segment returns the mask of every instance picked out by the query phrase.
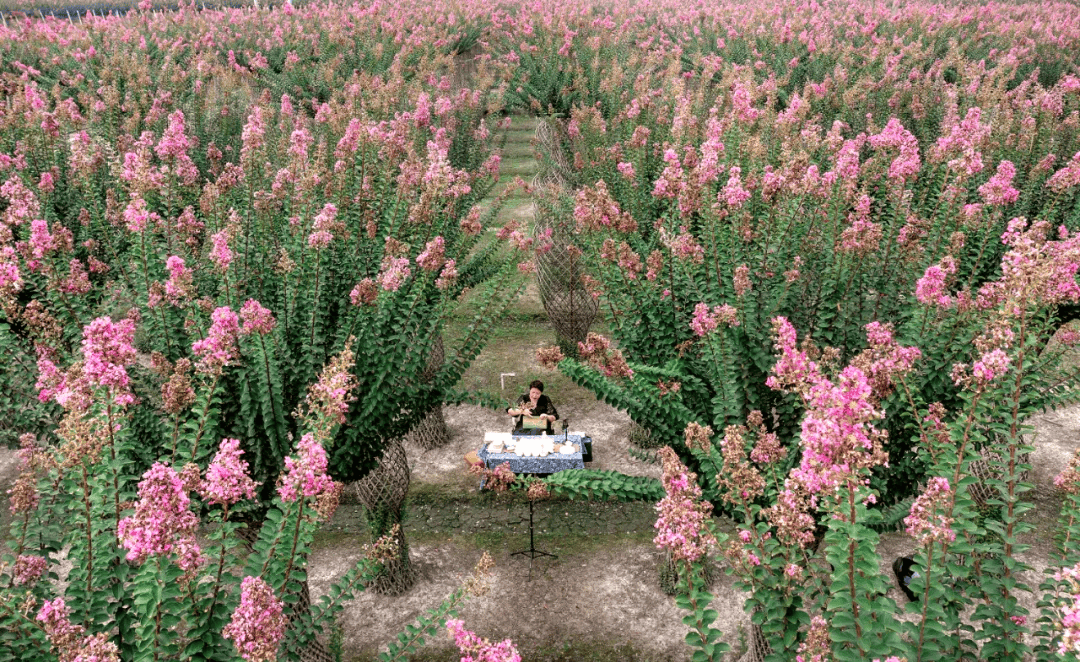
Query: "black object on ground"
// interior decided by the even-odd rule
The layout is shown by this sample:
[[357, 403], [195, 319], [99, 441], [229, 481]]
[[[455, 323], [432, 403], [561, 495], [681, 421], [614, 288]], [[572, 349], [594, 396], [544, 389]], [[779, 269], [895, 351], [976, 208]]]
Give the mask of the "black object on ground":
[[910, 585], [913, 579], [919, 576], [917, 565], [911, 557], [900, 557], [893, 561], [892, 566], [900, 588], [903, 591], [910, 601], [917, 601], [918, 599], [911, 589]]

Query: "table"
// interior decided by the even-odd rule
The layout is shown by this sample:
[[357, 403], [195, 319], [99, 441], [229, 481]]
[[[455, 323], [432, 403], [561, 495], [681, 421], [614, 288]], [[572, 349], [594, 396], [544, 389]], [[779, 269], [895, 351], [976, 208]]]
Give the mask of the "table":
[[[511, 471], [516, 474], [526, 473], [533, 474], [550, 474], [569, 469], [584, 469], [585, 444], [593, 444], [590, 436], [569, 434], [565, 436], [566, 442], [574, 444], [579, 448], [579, 452], [566, 454], [562, 453], [552, 453], [545, 457], [521, 457], [511, 452], [497, 453], [488, 453], [486, 442], [478, 453], [478, 457], [484, 462], [487, 468], [492, 469], [507, 462]], [[564, 439], [564, 435], [553, 435], [552, 439], [556, 440], [556, 445]]]

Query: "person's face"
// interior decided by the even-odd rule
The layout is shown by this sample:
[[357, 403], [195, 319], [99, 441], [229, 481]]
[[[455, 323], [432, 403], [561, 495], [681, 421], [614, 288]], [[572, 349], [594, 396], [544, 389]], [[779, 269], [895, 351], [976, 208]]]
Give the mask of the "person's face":
[[536, 402], [542, 393], [538, 388], [532, 387], [534, 388], [530, 388], [529, 394], [531, 401]]

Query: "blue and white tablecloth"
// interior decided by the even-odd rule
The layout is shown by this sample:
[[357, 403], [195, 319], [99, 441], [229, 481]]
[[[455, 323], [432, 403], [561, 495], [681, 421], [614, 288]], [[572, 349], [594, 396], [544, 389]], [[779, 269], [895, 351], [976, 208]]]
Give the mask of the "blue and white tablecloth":
[[[591, 437], [570, 434], [565, 437], [567, 443], [573, 444], [578, 448], [578, 452], [566, 454], [562, 453], [552, 453], [545, 457], [521, 457], [511, 452], [495, 453], [488, 452], [486, 443], [478, 453], [479, 457], [490, 470], [504, 463], [509, 463], [510, 470], [515, 473], [550, 474], [569, 469], [584, 469], [583, 453], [585, 442], [592, 443]], [[563, 441], [564, 435], [555, 435], [551, 437], [555, 442], [557, 448]]]

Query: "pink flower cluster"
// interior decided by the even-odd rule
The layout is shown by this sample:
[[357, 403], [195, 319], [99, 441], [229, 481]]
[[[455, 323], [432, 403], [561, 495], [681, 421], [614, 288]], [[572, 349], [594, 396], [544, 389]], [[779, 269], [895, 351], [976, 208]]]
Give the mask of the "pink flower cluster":
[[979, 188], [979, 194], [987, 205], [1007, 205], [1017, 202], [1020, 192], [1011, 185], [1017, 171], [1014, 164], [1007, 160], [1001, 160], [994, 176]]
[[437, 236], [432, 240], [426, 243], [424, 250], [416, 257], [416, 262], [423, 270], [434, 273], [439, 271], [445, 263], [445, 241], [442, 236]]
[[11, 295], [19, 291], [23, 288], [24, 282], [21, 277], [18, 264], [18, 258], [15, 249], [11, 246], [0, 246], [0, 295]]
[[308, 237], [308, 244], [310, 248], [320, 249], [329, 245], [333, 239], [333, 230], [341, 231], [343, 228], [343, 224], [336, 221], [337, 211], [337, 206], [331, 203], [326, 203], [323, 208], [315, 217], [313, 223], [313, 231]]
[[14, 586], [31, 585], [37, 581], [42, 575], [47, 567], [47, 558], [35, 555], [19, 555], [14, 566], [12, 582]]
[[285, 458], [285, 471], [280, 478], [277, 490], [281, 499], [286, 502], [293, 502], [303, 497], [318, 497], [335, 489], [335, 482], [327, 475], [328, 461], [325, 449], [312, 434], [304, 434], [298, 444], [296, 457], [290, 456]]
[[184, 259], [174, 255], [168, 257], [166, 261], [166, 267], [170, 275], [165, 284], [165, 296], [172, 305], [180, 305], [191, 297], [193, 289], [193, 272], [187, 268]]
[[735, 327], [740, 325], [737, 313], [737, 309], [727, 304], [715, 306], [710, 310], [707, 304], [699, 303], [695, 306], [693, 318], [690, 325], [696, 336], [703, 337], [718, 328], [719, 324]]
[[913, 503], [910, 513], [904, 520], [906, 532], [918, 541], [921, 546], [935, 542], [950, 543], [955, 540], [955, 532], [951, 529], [952, 518], [944, 516], [944, 511], [949, 510], [953, 501], [954, 493], [945, 477], [935, 477], [930, 479], [926, 489]]
[[208, 503], [229, 506], [239, 501], [243, 498], [254, 499], [257, 485], [248, 474], [249, 464], [241, 458], [244, 452], [240, 447], [239, 440], [226, 438], [221, 441], [219, 449], [205, 472], [205, 477], [199, 487], [198, 492]]
[[741, 176], [741, 168], [737, 166], [732, 166], [729, 170], [729, 177], [728, 181], [718, 195], [718, 201], [723, 200], [727, 205], [729, 209], [734, 210], [741, 208], [751, 197], [751, 193], [743, 187]]
[[225, 228], [211, 236], [212, 247], [209, 256], [216, 266], [217, 270], [222, 273], [226, 272], [234, 258], [234, 253], [228, 245], [232, 238], [233, 232], [230, 228]]
[[192, 351], [199, 359], [197, 366], [197, 371], [209, 374], [219, 375], [225, 366], [230, 364], [237, 356], [236, 342], [239, 331], [239, 318], [228, 306], [215, 309], [211, 315], [211, 324], [206, 337], [193, 343]]
[[735, 269], [733, 276], [733, 288], [737, 297], [741, 297], [752, 289], [752, 283], [749, 276], [749, 265], [743, 264]]
[[510, 638], [494, 644], [485, 638], [481, 638], [471, 631], [465, 629], [463, 621], [456, 619], [451, 619], [446, 622], [446, 627], [453, 638], [462, 655], [461, 662], [521, 662], [522, 658]]
[[454, 285], [459, 274], [456, 267], [456, 260], [450, 259], [445, 262], [441, 271], [435, 283], [437, 289], [442, 290], [446, 290]]
[[981, 171], [984, 166], [980, 149], [992, 132], [992, 126], [981, 122], [981, 108], [972, 107], [967, 110], [964, 120], [956, 123], [957, 115], [953, 112], [948, 134], [939, 137], [932, 156], [933, 160], [938, 161], [951, 157], [947, 164], [950, 170], [961, 173], [968, 177]]
[[1062, 635], [1058, 647], [1059, 656], [1069, 653], [1080, 653], [1080, 563], [1071, 567], [1062, 569], [1054, 575], [1055, 580], [1067, 583], [1069, 592], [1068, 600], [1060, 609]]
[[840, 251], [861, 256], [866, 256], [877, 250], [882, 236], [882, 225], [870, 222], [871, 198], [863, 193], [856, 201], [854, 210], [849, 217], [851, 225], [843, 230], [840, 239]]
[[168, 125], [156, 147], [156, 151], [160, 159], [171, 161], [174, 174], [187, 186], [194, 186], [197, 182], [199, 173], [197, 168], [187, 152], [193, 147], [193, 142], [186, 134], [185, 116], [181, 110], [176, 110], [168, 116]]
[[577, 192], [573, 214], [578, 230], [596, 231], [604, 229], [611, 229], [628, 234], [637, 230], [637, 225], [629, 213], [623, 212], [608, 190], [606, 183], [602, 180], [598, 180], [594, 187], [584, 187]]
[[914, 135], [905, 129], [897, 118], [892, 117], [880, 133], [869, 137], [869, 141], [875, 149], [894, 148], [899, 150], [899, 154], [891, 163], [888, 170], [888, 175], [890, 179], [898, 180], [902, 183], [912, 179], [917, 175], [921, 167], [921, 162], [919, 154], [918, 142]]
[[920, 303], [937, 306], [941, 308], [950, 308], [954, 302], [953, 297], [948, 294], [946, 287], [948, 278], [957, 272], [956, 260], [950, 256], [944, 256], [939, 264], [928, 266], [922, 277], [917, 281], [915, 293], [917, 299]]
[[85, 627], [70, 622], [70, 611], [63, 598], [59, 598], [44, 602], [36, 617], [49, 640], [52, 648], [64, 662], [119, 662], [120, 658], [117, 646], [109, 640], [108, 634], [102, 633], [85, 637]]
[[125, 367], [135, 363], [136, 351], [133, 346], [135, 329], [135, 322], [130, 318], [114, 323], [109, 317], [101, 317], [94, 320], [83, 329], [82, 349], [84, 360], [83, 373], [90, 384], [108, 388], [114, 399], [120, 406], [134, 403], [134, 397], [129, 390], [129, 378]]
[[396, 258], [388, 256], [384, 259], [382, 273], [378, 276], [380, 287], [385, 291], [396, 292], [410, 276], [411, 272], [409, 265], [409, 259], [405, 257]]
[[353, 306], [370, 305], [374, 303], [378, 294], [378, 289], [374, 281], [370, 278], [365, 278], [358, 283], [350, 293], [350, 300]]
[[770, 388], [795, 391], [801, 394], [807, 405], [807, 411], [802, 422], [801, 442], [803, 453], [800, 466], [790, 474], [812, 494], [831, 492], [835, 488], [852, 480], [859, 481], [858, 474], [865, 469], [887, 462], [887, 455], [882, 448], [885, 435], [871, 424], [884, 415], [874, 405], [873, 392], [865, 372], [854, 365], [843, 368], [835, 384], [819, 372], [817, 365], [796, 347], [795, 330], [785, 318], [780, 317], [773, 320], [777, 348], [781, 354], [767, 383]]
[[127, 559], [141, 564], [149, 556], [176, 554], [178, 565], [189, 573], [195, 570], [201, 562], [201, 551], [195, 539], [195, 534], [199, 524], [198, 517], [189, 510], [190, 499], [179, 475], [171, 468], [161, 463], [155, 463], [144, 475], [138, 486], [139, 500], [136, 505], [134, 515], [122, 519], [118, 525], [117, 534], [122, 546], [128, 550]]
[[695, 238], [688, 230], [685, 226], [680, 226], [680, 234], [674, 237], [670, 237], [665, 230], [661, 229], [661, 239], [664, 243], [672, 252], [675, 257], [687, 260], [694, 264], [702, 264], [704, 261], [704, 248], [697, 242]]
[[273, 331], [276, 325], [276, 321], [271, 311], [263, 306], [255, 299], [248, 299], [243, 305], [240, 312], [241, 326], [238, 334], [246, 336], [255, 333], [265, 335]]
[[237, 651], [243, 659], [252, 662], [270, 662], [276, 659], [277, 648], [284, 635], [288, 621], [284, 613], [284, 603], [275, 596], [272, 588], [260, 577], [248, 576], [242, 580], [240, 602], [233, 614], [229, 623], [222, 631], [222, 636], [232, 641]]
[[668, 551], [673, 559], [694, 562], [699, 560], [718, 542], [707, 526], [713, 505], [701, 498], [702, 492], [696, 481], [696, 475], [688, 470], [670, 447], [666, 446], [659, 451], [663, 462], [663, 483], [667, 495], [655, 507], [659, 517], [654, 526], [657, 532], [653, 543], [660, 549]]
[[587, 361], [589, 365], [608, 377], [617, 378], [632, 378], [634, 373], [625, 360], [620, 349], [610, 349], [610, 340], [601, 335], [590, 332], [584, 342], [579, 342], [578, 346], [581, 358]]
[[876, 398], [882, 399], [892, 391], [895, 379], [911, 371], [916, 360], [921, 357], [921, 351], [916, 347], [902, 347], [894, 340], [892, 325], [874, 321], [865, 326], [869, 349], [857, 356], [854, 363], [866, 372]]

